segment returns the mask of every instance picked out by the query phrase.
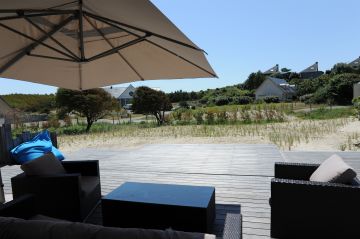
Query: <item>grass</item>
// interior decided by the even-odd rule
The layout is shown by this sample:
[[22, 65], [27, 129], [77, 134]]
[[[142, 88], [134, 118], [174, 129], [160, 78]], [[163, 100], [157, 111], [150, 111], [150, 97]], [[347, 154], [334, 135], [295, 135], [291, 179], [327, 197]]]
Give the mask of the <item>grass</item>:
[[59, 142], [61, 147], [69, 147], [75, 144], [81, 144], [81, 142], [93, 142], [96, 146], [96, 142], [101, 145], [115, 142], [117, 139], [119, 143], [129, 140], [140, 139], [146, 142], [156, 142], [160, 139], [169, 139], [167, 140], [182, 138], [228, 138], [231, 144], [231, 139], [237, 139], [246, 141], [250, 139], [255, 142], [272, 143], [276, 145], [281, 149], [290, 150], [295, 146], [301, 143], [308, 142], [312, 139], [321, 137], [325, 135], [337, 132], [338, 129], [349, 123], [353, 119], [347, 118], [340, 119], [324, 120], [319, 121], [309, 120], [299, 120], [280, 123], [265, 124], [235, 125], [193, 125], [171, 126], [158, 127], [151, 124], [138, 124], [108, 125], [102, 124], [95, 127], [90, 134], [74, 135], [65, 135], [63, 134], [59, 136]]
[[[82, 124], [55, 128], [50, 128], [51, 131], [57, 131], [59, 138], [59, 143], [61, 147], [70, 147], [86, 143], [87, 146], [104, 145], [115, 142], [119, 144], [130, 142], [137, 142], [141, 139], [143, 143], [154, 142], [164, 139], [170, 139], [193, 138], [221, 138], [226, 142], [230, 142], [235, 141], [239, 143], [249, 142], [272, 143], [285, 150], [291, 150], [297, 145], [310, 142], [313, 139], [320, 138], [326, 135], [338, 132], [339, 128], [343, 127], [353, 120], [354, 111], [353, 108], [316, 109], [309, 112], [294, 112], [296, 106], [288, 103], [280, 104], [264, 104], [254, 105], [199, 108], [195, 110], [183, 110], [176, 111], [169, 116], [169, 125], [158, 127], [156, 122], [144, 122], [136, 124], [122, 123], [124, 124], [95, 123], [88, 134], [85, 131], [86, 125]], [[360, 135], [353, 135], [348, 141], [339, 147], [341, 150], [352, 149], [353, 142], [359, 139]], [[25, 130], [29, 130], [35, 132], [41, 130], [36, 124]], [[13, 132], [20, 132], [25, 129], [19, 128]], [[304, 106], [298, 104], [297, 109]]]
[[320, 120], [331, 119], [344, 118], [348, 117], [355, 116], [356, 113], [353, 107], [346, 107], [342, 108], [333, 108], [335, 109], [321, 108], [317, 109], [307, 112], [298, 112], [294, 115], [302, 119]]

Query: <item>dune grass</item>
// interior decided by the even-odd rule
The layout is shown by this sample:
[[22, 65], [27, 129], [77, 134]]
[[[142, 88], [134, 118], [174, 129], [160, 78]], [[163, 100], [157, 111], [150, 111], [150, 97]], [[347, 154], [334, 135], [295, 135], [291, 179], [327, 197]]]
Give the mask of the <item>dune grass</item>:
[[59, 141], [60, 147], [67, 147], [87, 141], [92, 142], [98, 142], [94, 144], [111, 144], [114, 140], [123, 139], [139, 139], [150, 143], [155, 142], [159, 139], [169, 139], [169, 143], [172, 139], [183, 138], [229, 138], [228, 143], [231, 143], [231, 139], [235, 138], [239, 140], [244, 139], [244, 142], [250, 138], [259, 143], [272, 143], [285, 150], [290, 150], [295, 146], [303, 142], [308, 142], [312, 139], [321, 137], [328, 134], [334, 133], [342, 127], [349, 123], [353, 119], [347, 118], [324, 120], [319, 121], [311, 120], [298, 120], [280, 123], [262, 124], [257, 124], [217, 125], [188, 125], [168, 126], [158, 127], [154, 125], [128, 124], [103, 127], [102, 130], [95, 130], [88, 134], [76, 135], [59, 135]]

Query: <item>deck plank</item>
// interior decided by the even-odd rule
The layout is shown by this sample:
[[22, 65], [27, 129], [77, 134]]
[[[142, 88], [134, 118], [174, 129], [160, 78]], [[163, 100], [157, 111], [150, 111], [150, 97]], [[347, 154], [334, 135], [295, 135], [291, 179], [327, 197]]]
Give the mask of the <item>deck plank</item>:
[[[100, 160], [100, 165], [102, 189], [102, 194], [105, 195], [126, 181], [154, 183], [185, 184], [203, 186], [207, 185], [216, 187], [216, 204], [241, 204], [241, 211], [243, 215], [243, 239], [257, 238], [262, 239], [270, 238], [270, 208], [268, 201], [270, 194], [270, 181], [273, 176], [274, 162], [295, 162], [320, 163], [334, 153], [331, 152], [280, 152], [276, 146], [272, 145], [220, 144], [186, 144], [176, 145], [152, 144], [133, 149], [108, 149], [104, 148], [98, 149], [83, 149], [66, 156], [68, 160], [88, 160], [93, 159]], [[18, 166], [1, 168], [5, 187], [5, 192], [10, 199], [11, 191], [10, 178], [21, 172]], [[339, 153], [360, 175], [360, 153], [352, 152], [341, 152]], [[218, 214], [221, 215], [221, 209], [218, 208]]]

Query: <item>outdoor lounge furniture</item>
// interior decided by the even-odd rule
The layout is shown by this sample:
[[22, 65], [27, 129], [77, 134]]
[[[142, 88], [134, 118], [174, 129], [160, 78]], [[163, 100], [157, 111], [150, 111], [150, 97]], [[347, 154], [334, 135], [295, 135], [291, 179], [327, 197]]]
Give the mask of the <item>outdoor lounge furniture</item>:
[[102, 208], [103, 222], [105, 226], [109, 226], [129, 228], [140, 228], [163, 229], [170, 228], [183, 231], [211, 233], [215, 216], [215, 187], [193, 186], [161, 184], [140, 183], [126, 182], [103, 198], [102, 199]]
[[134, 239], [138, 238], [145, 239], [216, 239], [214, 235], [199, 233], [189, 233], [170, 230], [163, 231], [159, 230], [134, 229], [112, 228], [82, 223], [75, 223], [39, 215], [36, 215], [36, 205], [35, 207], [36, 197], [29, 195], [25, 195], [7, 204], [0, 206], [0, 238], [5, 239], [26, 239], [30, 238], [43, 239], [52, 239], [54, 238], [61, 239]]
[[351, 185], [330, 183], [314, 182], [309, 181], [310, 177], [319, 166], [315, 164], [275, 163], [275, 177], [271, 182], [271, 197], [270, 201], [271, 207], [271, 236], [274, 238], [360, 238], [360, 229], [358, 220], [360, 215], [360, 185], [357, 179], [354, 179]]
[[37, 198], [38, 213], [57, 218], [73, 221], [83, 221], [101, 200], [101, 193], [98, 161], [93, 161], [62, 161], [62, 164], [67, 173], [48, 176], [27, 176], [23, 173], [16, 176], [11, 179], [14, 200], [26, 194], [34, 194]]

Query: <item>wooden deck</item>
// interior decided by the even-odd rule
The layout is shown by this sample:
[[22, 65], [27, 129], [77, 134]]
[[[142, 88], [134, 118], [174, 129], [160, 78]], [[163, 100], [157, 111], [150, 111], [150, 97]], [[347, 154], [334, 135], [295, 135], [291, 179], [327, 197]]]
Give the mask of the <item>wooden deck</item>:
[[[243, 239], [258, 238], [270, 238], [270, 208], [268, 202], [270, 194], [270, 180], [273, 175], [274, 163], [282, 161], [316, 163], [321, 162], [333, 153], [329, 152], [280, 152], [276, 146], [270, 145], [206, 144], [188, 145], [146, 145], [142, 147], [127, 150], [105, 149], [83, 149], [66, 157], [70, 160], [79, 160], [96, 159], [100, 160], [102, 193], [106, 194], [126, 181], [198, 185], [208, 185], [216, 187], [216, 204], [241, 204], [241, 210], [243, 217]], [[6, 194], [11, 194], [9, 178], [21, 172], [18, 167], [5, 167], [2, 171]], [[351, 165], [360, 173], [360, 153], [339, 153]]]

